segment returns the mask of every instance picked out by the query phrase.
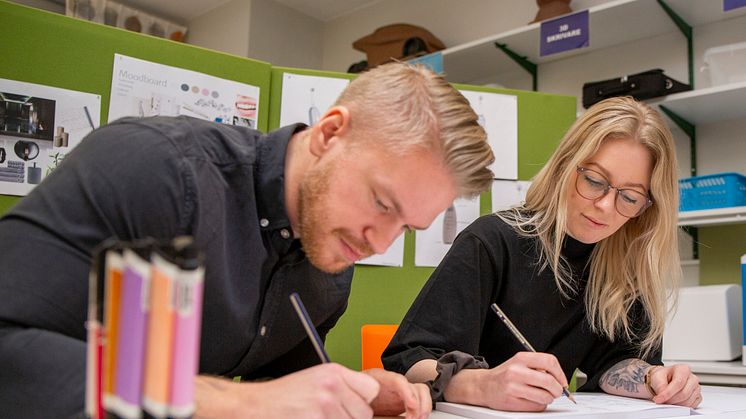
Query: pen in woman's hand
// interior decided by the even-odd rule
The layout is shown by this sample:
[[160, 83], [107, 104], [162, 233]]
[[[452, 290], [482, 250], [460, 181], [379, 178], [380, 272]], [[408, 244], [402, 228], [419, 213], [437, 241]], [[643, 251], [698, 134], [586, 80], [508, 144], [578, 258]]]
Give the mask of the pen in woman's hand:
[[[502, 311], [497, 305], [498, 304], [493, 303], [490, 307], [503, 322], [517, 339], [523, 346], [527, 350], [531, 352], [537, 352], [533, 347], [516, 327], [512, 322]], [[563, 394], [570, 400], [574, 403], [577, 404], [573, 397], [569, 392], [567, 387], [563, 387]]]

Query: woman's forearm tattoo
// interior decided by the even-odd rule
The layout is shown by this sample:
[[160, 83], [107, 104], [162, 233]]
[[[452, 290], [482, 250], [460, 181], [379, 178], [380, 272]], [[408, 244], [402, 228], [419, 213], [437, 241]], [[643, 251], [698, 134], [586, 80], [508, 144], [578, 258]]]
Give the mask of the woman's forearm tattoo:
[[600, 383], [616, 389], [622, 389], [632, 393], [640, 393], [640, 388], [644, 388], [645, 371], [651, 366], [649, 364], [639, 359], [627, 359], [616, 364], [610, 368], [601, 376]]

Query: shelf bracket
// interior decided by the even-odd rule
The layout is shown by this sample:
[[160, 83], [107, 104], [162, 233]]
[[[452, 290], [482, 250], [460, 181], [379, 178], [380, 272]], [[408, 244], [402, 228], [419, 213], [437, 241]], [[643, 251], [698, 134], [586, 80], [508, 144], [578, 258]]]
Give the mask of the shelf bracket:
[[[691, 162], [690, 173], [692, 177], [697, 176], [696, 153], [696, 126], [671, 110], [662, 105], [659, 105], [660, 109], [681, 129], [683, 130], [690, 140], [690, 150]], [[693, 258], [698, 260], [698, 228], [690, 226], [686, 226], [682, 229], [691, 236], [693, 241], [692, 246]]]
[[692, 177], [697, 176], [697, 171], [696, 138], [696, 126], [663, 105], [659, 105], [660, 109], [690, 138], [690, 151], [691, 155], [690, 170], [690, 174]]
[[688, 64], [689, 85], [694, 89], [694, 79], [693, 56], [693, 30], [691, 25], [690, 25], [682, 18], [669, 6], [662, 0], [656, 0], [661, 7], [672, 20], [686, 38], [687, 42]]
[[501, 50], [528, 72], [532, 75], [532, 91], [538, 91], [537, 72], [537, 65], [529, 60], [528, 60], [526, 56], [522, 56], [508, 48], [506, 44], [495, 42], [495, 47]]

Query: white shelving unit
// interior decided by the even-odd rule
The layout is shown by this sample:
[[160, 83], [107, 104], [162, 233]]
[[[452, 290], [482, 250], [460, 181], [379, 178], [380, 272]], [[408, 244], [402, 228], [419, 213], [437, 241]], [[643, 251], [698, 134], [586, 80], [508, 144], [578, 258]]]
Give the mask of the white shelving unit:
[[[664, 34], [679, 30], [656, 0], [617, 0], [589, 8], [590, 42], [589, 47], [543, 57], [539, 56], [540, 23], [536, 23], [453, 47], [442, 51], [444, 71], [450, 82], [481, 83], [520, 69], [518, 64], [496, 47], [495, 43], [504, 44], [511, 50], [537, 65]], [[733, 119], [746, 118], [746, 82], [719, 86], [671, 95], [659, 103], [695, 125]], [[746, 15], [746, 7], [723, 12], [723, 2], [718, 0], [664, 0], [667, 5], [686, 22], [693, 27]], [[679, 215], [679, 226], [706, 226], [741, 223], [746, 222], [746, 207], [684, 212]]]
[[[746, 82], [740, 82], [670, 95], [660, 104], [693, 124], [702, 124], [742, 118], [746, 118]], [[679, 215], [679, 226], [710, 226], [742, 223], [746, 223], [746, 206], [682, 212]]]
[[[494, 79], [496, 75], [515, 71], [520, 67], [502, 51], [495, 47], [495, 43], [505, 44], [509, 49], [526, 58], [535, 64], [540, 64], [558, 60], [672, 32], [678, 29], [656, 0], [618, 0], [589, 8], [590, 40], [589, 47], [543, 57], [539, 56], [540, 23], [536, 23], [446, 49], [442, 51], [444, 70], [449, 81], [465, 83], [478, 83]], [[727, 12], [722, 12], [722, 1], [712, 0], [666, 0], [666, 4], [691, 26], [696, 26], [746, 15], [746, 9], [737, 9]]]
[[741, 360], [731, 361], [682, 361], [664, 360], [664, 364], [668, 366], [682, 363], [689, 365], [693, 372], [700, 380], [700, 384], [721, 385], [729, 385], [746, 386], [746, 367], [742, 364]]
[[674, 94], [669, 96], [659, 104], [671, 110], [691, 123], [696, 124], [702, 124], [734, 119], [746, 118], [746, 82], [740, 82]]
[[679, 212], [679, 226], [711, 226], [733, 224], [746, 223], [746, 206], [734, 207], [693, 211]]

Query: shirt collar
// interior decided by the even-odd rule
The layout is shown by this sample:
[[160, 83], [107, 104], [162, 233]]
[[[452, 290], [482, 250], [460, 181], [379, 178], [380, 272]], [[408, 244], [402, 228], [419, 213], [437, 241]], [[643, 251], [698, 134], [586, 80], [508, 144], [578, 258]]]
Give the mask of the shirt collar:
[[286, 153], [289, 141], [294, 134], [308, 127], [304, 124], [294, 124], [279, 129], [262, 136], [257, 143], [257, 163], [255, 169], [257, 210], [259, 217], [259, 223], [262, 230], [289, 229], [290, 225], [285, 199], [285, 173]]

